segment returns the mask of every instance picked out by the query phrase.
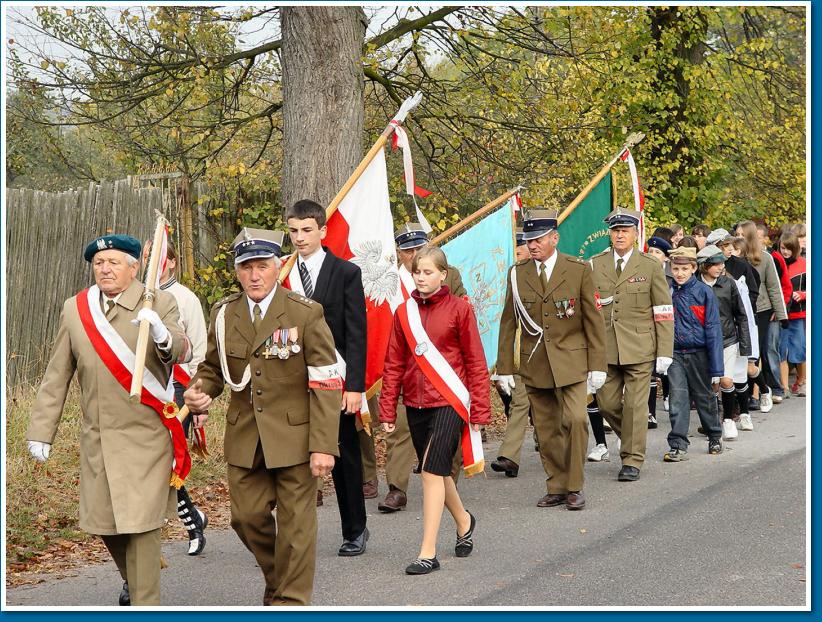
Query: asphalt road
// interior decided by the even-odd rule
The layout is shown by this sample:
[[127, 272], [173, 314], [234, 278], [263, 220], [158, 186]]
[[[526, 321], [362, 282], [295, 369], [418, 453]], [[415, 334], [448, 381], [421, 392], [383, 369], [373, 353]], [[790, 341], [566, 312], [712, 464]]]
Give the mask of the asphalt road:
[[[326, 497], [326, 504], [318, 509], [320, 528], [313, 605], [334, 607], [477, 606], [531, 607], [802, 606], [807, 605], [806, 562], [806, 399], [792, 398], [765, 415], [753, 412], [755, 432], [744, 432], [718, 456], [708, 456], [706, 440], [696, 432], [697, 416], [692, 411], [690, 461], [674, 464], [662, 463], [669, 423], [660, 403], [660, 429], [649, 431], [648, 456], [638, 483], [616, 482], [619, 460], [586, 465], [587, 508], [580, 512], [534, 506], [545, 490], [543, 470], [530, 440], [526, 440], [519, 477], [514, 479], [490, 471], [459, 484], [464, 503], [477, 517], [474, 553], [460, 560], [452, 555], [456, 528], [446, 511], [439, 538], [440, 570], [427, 576], [409, 577], [402, 570], [417, 555], [421, 532], [420, 478], [413, 476], [407, 510], [387, 516], [378, 512], [376, 499], [367, 501], [371, 536], [365, 555], [349, 559], [335, 556], [341, 540], [335, 499]], [[166, 542], [163, 550], [171, 566], [161, 573], [164, 606], [248, 606], [262, 603], [263, 580], [254, 560], [232, 531], [207, 531], [208, 544], [202, 557], [189, 558], [183, 541]], [[5, 606], [115, 606], [122, 582], [112, 562], [77, 569], [75, 576], [7, 590]], [[496, 457], [496, 442], [486, 444], [486, 462]]]

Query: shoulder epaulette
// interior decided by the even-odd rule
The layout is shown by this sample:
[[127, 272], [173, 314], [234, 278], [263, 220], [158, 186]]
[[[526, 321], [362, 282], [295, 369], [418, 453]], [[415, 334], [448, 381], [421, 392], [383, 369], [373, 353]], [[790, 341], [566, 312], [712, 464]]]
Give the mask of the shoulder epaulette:
[[531, 258], [527, 258], [519, 261], [514, 264], [517, 266], [519, 266], [524, 265], [528, 263], [533, 260]]
[[640, 256], [647, 260], [653, 261], [658, 263], [658, 260], [654, 257], [648, 253], [644, 252], [639, 252]]
[[608, 248], [592, 256], [591, 259], [601, 256], [607, 255], [610, 251], [612, 249]]
[[288, 291], [287, 296], [289, 299], [302, 304], [308, 307], [317, 304], [314, 300], [308, 298], [297, 292], [292, 291]]
[[587, 260], [582, 259], [576, 256], [567, 255], [568, 259], [573, 262], [579, 264], [583, 264], [587, 263]]
[[237, 299], [241, 296], [243, 292], [236, 292], [231, 294], [225, 298], [221, 299], [221, 300], [214, 304], [213, 309], [215, 310]]

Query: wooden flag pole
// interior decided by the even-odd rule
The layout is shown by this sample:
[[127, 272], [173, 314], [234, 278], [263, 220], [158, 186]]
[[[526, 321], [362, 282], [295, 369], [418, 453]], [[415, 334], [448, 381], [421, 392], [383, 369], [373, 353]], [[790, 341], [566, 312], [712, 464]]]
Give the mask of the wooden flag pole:
[[466, 227], [475, 221], [483, 217], [504, 203], [520, 190], [522, 186], [519, 186], [506, 192], [485, 205], [443, 232], [434, 237], [430, 242], [431, 245], [436, 245], [460, 232]]
[[616, 163], [625, 151], [637, 145], [645, 138], [645, 134], [638, 132], [630, 135], [617, 155], [602, 168], [597, 174], [571, 203], [563, 211], [558, 218], [558, 225], [564, 221], [588, 195], [604, 177]]
[[[378, 138], [336, 195], [326, 209], [326, 218], [329, 219], [337, 210], [342, 201], [386, 143], [398, 124], [403, 123], [408, 113], [417, 106], [422, 97], [421, 92], [417, 91], [414, 95], [403, 102], [397, 114], [385, 128]], [[279, 277], [279, 282], [283, 281], [292, 269], [298, 255], [294, 251], [282, 266]]]
[[[155, 289], [162, 243], [162, 238], [167, 222], [163, 215], [157, 213], [157, 222], [153, 239], [144, 290], [142, 309], [152, 309], [155, 295]], [[139, 402], [141, 397], [146, 354], [148, 345], [150, 323], [147, 319], [140, 322], [135, 355], [135, 365], [130, 392], [129, 400], [134, 403]]]

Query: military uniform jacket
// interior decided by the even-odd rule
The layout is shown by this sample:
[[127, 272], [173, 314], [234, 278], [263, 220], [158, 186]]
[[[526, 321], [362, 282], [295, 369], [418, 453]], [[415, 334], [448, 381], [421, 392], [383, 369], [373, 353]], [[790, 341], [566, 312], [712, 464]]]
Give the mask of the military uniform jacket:
[[[166, 516], [173, 512], [176, 496], [169, 482], [173, 457], [171, 437], [156, 411], [146, 405], [130, 403], [128, 393], [117, 381], [95, 351], [80, 320], [75, 296], [65, 302], [50, 360], [36, 398], [26, 439], [53, 444], [72, 377], [77, 373], [81, 394], [79, 525], [86, 532], [102, 535], [140, 533], [161, 527]], [[164, 362], [150, 338], [146, 356], [146, 367], [162, 383], [168, 383], [172, 362], [188, 349], [186, 338], [178, 323], [178, 311], [173, 296], [157, 290], [153, 306], [172, 335], [172, 345], [168, 361]], [[113, 327], [130, 347], [135, 351], [139, 327], [131, 323], [140, 309], [143, 285], [136, 279], [122, 294], [108, 318]], [[89, 304], [101, 304], [90, 299]]]
[[[565, 386], [586, 380], [588, 371], [606, 371], [605, 354], [604, 324], [597, 300], [590, 267], [586, 262], [556, 251], [558, 256], [546, 290], [543, 292], [535, 261], [530, 259], [519, 262], [510, 269], [505, 305], [502, 316], [499, 339], [497, 373], [502, 376], [515, 374], [513, 353], [518, 322], [515, 314], [511, 279], [515, 271], [520, 299], [528, 315], [545, 333], [534, 336], [523, 326], [520, 341], [520, 362], [519, 373], [526, 385], [538, 388], [552, 388]], [[564, 302], [575, 309], [570, 316], [565, 310]], [[561, 318], [557, 303], [561, 305], [563, 312]]]
[[459, 270], [455, 266], [448, 265], [447, 270], [446, 277], [443, 282], [443, 285], [448, 286], [451, 293], [460, 298], [467, 295], [467, 292], [462, 280]]
[[[225, 384], [218, 355], [215, 326], [218, 308], [225, 304], [225, 352], [229, 374], [233, 382], [239, 382], [246, 367], [250, 365], [250, 382], [242, 391], [232, 392], [226, 415], [227, 421], [224, 444], [224, 455], [229, 464], [243, 468], [251, 468], [258, 442], [262, 444], [267, 468], [278, 468], [307, 463], [312, 452], [338, 455], [338, 436], [341, 390], [309, 389], [309, 368], [336, 368], [336, 356], [332, 334], [324, 319], [322, 305], [278, 285], [257, 333], [253, 329], [246, 294], [236, 294], [219, 303], [212, 309], [205, 357], [191, 381], [203, 380], [203, 391], [213, 397], [220, 395]], [[297, 328], [299, 350], [284, 360], [277, 357], [267, 358], [263, 355], [265, 341], [278, 329]]]
[[634, 249], [620, 276], [617, 277], [613, 250], [609, 249], [594, 256], [591, 261], [595, 283], [601, 297], [602, 309], [605, 319], [607, 360], [609, 365], [628, 365], [652, 361], [659, 357], [672, 357], [674, 328], [673, 313], [670, 290], [661, 264], [653, 257]]

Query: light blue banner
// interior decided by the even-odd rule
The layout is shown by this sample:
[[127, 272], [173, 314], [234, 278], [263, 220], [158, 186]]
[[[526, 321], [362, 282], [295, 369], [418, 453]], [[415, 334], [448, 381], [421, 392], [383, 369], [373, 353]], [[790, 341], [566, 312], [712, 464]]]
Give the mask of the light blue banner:
[[459, 269], [465, 287], [473, 305], [489, 370], [496, 364], [500, 320], [505, 300], [507, 269], [514, 263], [513, 214], [509, 202], [442, 246], [449, 264]]

